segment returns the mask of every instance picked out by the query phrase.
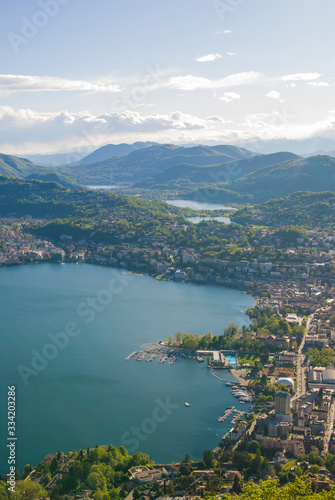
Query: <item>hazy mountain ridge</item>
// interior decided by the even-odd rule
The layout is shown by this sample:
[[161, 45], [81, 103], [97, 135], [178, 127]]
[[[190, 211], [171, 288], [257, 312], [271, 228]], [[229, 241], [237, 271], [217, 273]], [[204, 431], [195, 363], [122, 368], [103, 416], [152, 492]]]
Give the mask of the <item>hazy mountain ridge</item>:
[[24, 179], [29, 180], [37, 180], [45, 182], [55, 182], [66, 188], [73, 190], [78, 189], [83, 189], [84, 187], [76, 182], [68, 176], [66, 175], [51, 171], [50, 172], [34, 173], [29, 175]]
[[46, 168], [35, 164], [28, 159], [20, 158], [10, 155], [0, 154], [0, 175], [7, 176], [23, 178], [30, 174], [34, 172], [45, 172]]
[[132, 152], [150, 147], [158, 144], [154, 142], [139, 142], [141, 141], [130, 144], [122, 143], [117, 145], [111, 144], [106, 145], [99, 148], [83, 158], [77, 163], [80, 165], [85, 165], [107, 160], [115, 157], [126, 156]]
[[135, 143], [140, 148], [124, 156], [120, 156], [103, 161], [81, 165], [69, 165], [56, 168], [43, 167], [25, 159], [7, 155], [0, 155], [0, 174], [21, 178], [26, 177], [57, 182], [66, 187], [77, 189], [77, 183], [84, 185], [120, 185], [125, 184], [131, 187], [160, 190], [174, 190], [187, 196], [192, 192], [192, 197], [203, 196], [204, 190], [210, 187], [218, 190], [217, 194], [222, 201], [232, 201], [235, 197], [237, 202], [261, 202], [281, 196], [286, 196], [297, 191], [335, 191], [335, 158], [324, 155], [304, 158], [289, 152], [280, 152], [267, 155], [259, 155], [239, 147], [229, 146], [200, 146], [180, 147], [173, 144], [157, 144], [150, 146], [146, 143]]
[[335, 191], [335, 158], [328, 156], [317, 156], [304, 159], [299, 159], [292, 161], [288, 161], [272, 166], [265, 167], [241, 177], [232, 183], [231, 189], [243, 194], [252, 194], [257, 200], [264, 201], [281, 196], [285, 196], [297, 191], [310, 191], [314, 192], [323, 191]]
[[220, 147], [220, 152], [215, 147], [197, 146], [188, 148], [180, 147], [170, 144], [159, 144], [147, 148], [135, 151], [125, 156], [110, 159], [102, 162], [65, 168], [66, 173], [81, 183], [88, 184], [138, 183], [146, 178], [151, 178], [169, 168], [179, 164], [200, 165], [205, 168], [213, 164], [217, 165], [234, 161], [236, 157], [249, 159], [254, 154], [244, 149], [230, 146], [226, 149], [230, 155], [224, 154], [225, 146]]
[[269, 155], [254, 156], [247, 158], [210, 166], [198, 166], [187, 163], [172, 166], [150, 178], [145, 179], [134, 186], [138, 187], [153, 189], [183, 189], [192, 187], [225, 183], [228, 185], [235, 179], [266, 166], [275, 165], [283, 161], [289, 161], [301, 158], [287, 151], [282, 153], [276, 153]]

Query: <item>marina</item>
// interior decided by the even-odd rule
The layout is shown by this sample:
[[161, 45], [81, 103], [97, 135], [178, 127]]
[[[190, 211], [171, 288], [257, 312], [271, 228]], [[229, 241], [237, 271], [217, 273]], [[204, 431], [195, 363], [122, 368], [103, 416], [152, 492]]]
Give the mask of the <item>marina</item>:
[[157, 354], [151, 354], [151, 355], [147, 360], [146, 358], [146, 362], [150, 362], [154, 360], [157, 356]]
[[244, 417], [246, 412], [239, 410], [236, 409], [235, 406], [232, 406], [227, 408], [223, 415], [217, 418], [217, 421], [222, 422], [223, 422], [235, 413], [235, 416], [231, 419], [230, 423], [235, 424], [239, 419]]

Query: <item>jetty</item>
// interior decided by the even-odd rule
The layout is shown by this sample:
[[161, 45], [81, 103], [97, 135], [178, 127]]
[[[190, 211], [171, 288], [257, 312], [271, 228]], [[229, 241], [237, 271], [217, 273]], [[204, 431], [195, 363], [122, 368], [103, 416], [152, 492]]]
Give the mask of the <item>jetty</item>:
[[245, 412], [244, 411], [234, 410], [236, 413], [236, 414], [232, 419], [230, 422], [230, 423], [235, 425], [235, 423], [236, 423], [238, 419], [243, 418], [245, 416]]
[[233, 406], [228, 408], [227, 408], [223, 415], [217, 418], [217, 419], [219, 422], [223, 422], [225, 420], [235, 411], [235, 407]]
[[164, 363], [167, 359], [168, 358], [167, 355], [162, 355], [162, 359], [160, 360], [160, 364]]
[[125, 360], [129, 360], [133, 357], [138, 354], [138, 351], [134, 351], [134, 352], [125, 358]]
[[136, 359], [136, 361], [142, 361], [146, 357], [148, 353], [145, 350], [143, 353], [142, 351]]
[[170, 365], [174, 364], [176, 360], [176, 358], [174, 355], [169, 362]]
[[150, 362], [154, 360], [157, 356], [157, 354], [153, 353], [153, 355], [152, 353], [148, 359], [146, 359], [146, 362]]
[[216, 373], [212, 372], [212, 376], [213, 376], [219, 380], [221, 381], [225, 381], [227, 379], [223, 379], [219, 377]]

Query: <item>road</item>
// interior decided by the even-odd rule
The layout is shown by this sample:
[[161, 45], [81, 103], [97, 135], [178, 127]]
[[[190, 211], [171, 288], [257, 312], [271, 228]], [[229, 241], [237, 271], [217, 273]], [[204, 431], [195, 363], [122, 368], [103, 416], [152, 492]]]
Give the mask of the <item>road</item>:
[[335, 401], [334, 401], [331, 407], [330, 411], [329, 418], [325, 433], [324, 440], [324, 449], [322, 452], [322, 456], [324, 457], [328, 454], [329, 444], [330, 438], [332, 433], [335, 415]]
[[307, 320], [305, 333], [297, 353], [296, 370], [296, 392], [292, 400], [292, 401], [304, 395], [306, 391], [305, 374], [304, 362], [305, 358], [304, 354], [302, 352], [305, 344], [306, 334], [307, 336], [312, 321], [314, 317], [313, 313]]

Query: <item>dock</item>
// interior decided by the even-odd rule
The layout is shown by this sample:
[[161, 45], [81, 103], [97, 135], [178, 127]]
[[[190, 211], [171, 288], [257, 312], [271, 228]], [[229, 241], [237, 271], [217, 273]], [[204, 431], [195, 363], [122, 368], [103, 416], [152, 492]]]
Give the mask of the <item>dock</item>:
[[167, 355], [162, 355], [162, 359], [160, 360], [160, 364], [164, 363], [167, 359], [168, 358]]
[[212, 376], [213, 376], [219, 380], [221, 381], [225, 381], [227, 379], [223, 379], [219, 377], [216, 373], [212, 372]]
[[149, 358], [145, 360], [147, 361], [145, 362], [150, 362], [154, 360], [157, 356], [157, 354], [151, 354]]
[[169, 362], [170, 365], [171, 363], [171, 365], [175, 363], [176, 359], [176, 358], [174, 355]]
[[136, 361], [142, 361], [146, 357], [148, 353], [144, 351], [145, 352], [140, 352], [139, 356], [136, 359]]
[[138, 351], [134, 351], [134, 352], [125, 358], [125, 360], [129, 360], [133, 357], [138, 354]]
[[220, 422], [222, 422], [224, 421], [234, 413], [235, 413], [234, 417], [232, 418], [230, 422], [233, 424], [234, 424], [238, 421], [237, 420], [245, 416], [245, 412], [240, 410], [238, 410], [233, 406], [231, 407], [226, 409], [222, 416], [221, 416], [216, 419]]
[[233, 406], [231, 407], [226, 409], [222, 416], [221, 416], [216, 419], [220, 422], [223, 422], [225, 420], [235, 411], [235, 407]]

